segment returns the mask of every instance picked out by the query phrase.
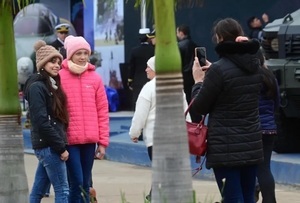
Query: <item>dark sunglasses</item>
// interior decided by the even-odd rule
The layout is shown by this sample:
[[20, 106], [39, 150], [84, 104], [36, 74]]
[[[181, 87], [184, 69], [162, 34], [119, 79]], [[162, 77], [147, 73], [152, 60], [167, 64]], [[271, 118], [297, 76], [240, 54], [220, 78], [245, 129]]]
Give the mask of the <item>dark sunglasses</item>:
[[61, 34], [68, 34], [68, 32], [58, 32]]

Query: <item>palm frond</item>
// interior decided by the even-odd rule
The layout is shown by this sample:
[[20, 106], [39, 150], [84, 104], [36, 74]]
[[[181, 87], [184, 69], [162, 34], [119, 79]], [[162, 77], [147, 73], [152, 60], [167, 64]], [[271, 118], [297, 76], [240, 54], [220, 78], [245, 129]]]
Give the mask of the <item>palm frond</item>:
[[0, 7], [2, 8], [6, 7], [10, 9], [11, 9], [13, 15], [14, 14], [15, 14], [24, 7], [30, 4], [35, 2], [35, 0], [16, 0], [18, 1], [12, 0], [0, 0], [1, 4], [0, 2]]

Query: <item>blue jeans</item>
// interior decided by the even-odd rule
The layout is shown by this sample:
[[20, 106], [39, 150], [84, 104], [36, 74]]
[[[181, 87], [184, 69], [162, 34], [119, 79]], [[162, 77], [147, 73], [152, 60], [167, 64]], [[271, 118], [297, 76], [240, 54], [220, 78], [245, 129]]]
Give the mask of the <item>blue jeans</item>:
[[67, 178], [66, 163], [60, 159], [60, 155], [53, 151], [49, 147], [47, 148], [39, 149], [35, 150], [35, 154], [39, 161], [36, 171], [35, 178], [30, 196], [30, 203], [40, 203], [42, 198], [43, 198], [44, 194], [48, 187], [50, 182], [53, 186], [55, 195], [55, 203], [68, 203], [69, 189]]
[[[89, 193], [89, 189], [91, 180], [91, 176], [95, 153], [95, 144], [81, 144], [77, 145], [70, 145], [66, 147], [69, 153], [69, 158], [67, 161], [67, 166], [69, 178], [70, 190], [69, 203], [79, 203], [90, 202]], [[83, 191], [85, 202], [81, 194]]]
[[[231, 167], [213, 168], [214, 172], [217, 183], [223, 199], [222, 203], [254, 203], [254, 196], [256, 177], [257, 165], [248, 165], [250, 166]], [[225, 182], [224, 186], [222, 180], [226, 181]]]

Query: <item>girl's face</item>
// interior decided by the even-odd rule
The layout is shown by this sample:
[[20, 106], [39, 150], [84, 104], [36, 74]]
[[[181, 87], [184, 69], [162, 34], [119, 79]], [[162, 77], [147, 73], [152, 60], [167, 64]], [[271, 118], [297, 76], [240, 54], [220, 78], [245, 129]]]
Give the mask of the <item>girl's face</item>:
[[73, 55], [71, 59], [73, 63], [74, 63], [81, 66], [85, 66], [89, 59], [89, 53], [88, 51], [84, 49], [79, 49], [81, 50], [76, 51]]
[[59, 58], [55, 57], [56, 58], [52, 58], [51, 61], [50, 61], [45, 64], [45, 68], [44, 66], [45, 71], [47, 71], [51, 77], [53, 77], [57, 76], [61, 67], [61, 60]]
[[156, 73], [155, 75], [155, 71], [153, 71], [148, 65], [146, 69], [146, 71], [145, 69], [147, 76], [147, 78], [151, 80], [155, 77]]

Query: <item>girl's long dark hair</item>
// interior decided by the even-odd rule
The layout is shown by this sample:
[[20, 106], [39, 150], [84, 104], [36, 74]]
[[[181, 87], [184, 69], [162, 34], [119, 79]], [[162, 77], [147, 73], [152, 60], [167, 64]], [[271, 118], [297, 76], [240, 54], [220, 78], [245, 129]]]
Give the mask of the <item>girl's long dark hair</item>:
[[263, 77], [263, 82], [266, 88], [266, 95], [268, 99], [271, 99], [276, 100], [278, 92], [277, 91], [277, 82], [274, 75], [272, 71], [267, 68], [266, 65], [263, 65], [261, 68], [262, 73]]
[[67, 103], [67, 99], [66, 95], [62, 89], [61, 86], [60, 76], [58, 74], [56, 77], [52, 77], [56, 82], [58, 89], [54, 89], [51, 84], [50, 77], [48, 73], [43, 69], [41, 69], [40, 74], [42, 77], [42, 78], [46, 80], [46, 85], [48, 89], [52, 92], [53, 96], [52, 108], [53, 114], [52, 116], [57, 119], [61, 121], [67, 127], [68, 127], [69, 121], [69, 115], [66, 107]]
[[277, 82], [276, 78], [272, 71], [269, 69], [268, 68], [265, 63], [265, 59], [260, 49], [256, 54], [260, 62], [261, 68], [260, 72], [261, 71], [263, 79], [263, 83], [265, 87], [266, 94], [264, 95], [269, 99], [271, 99], [276, 100], [278, 96], [277, 85], [278, 85]]

